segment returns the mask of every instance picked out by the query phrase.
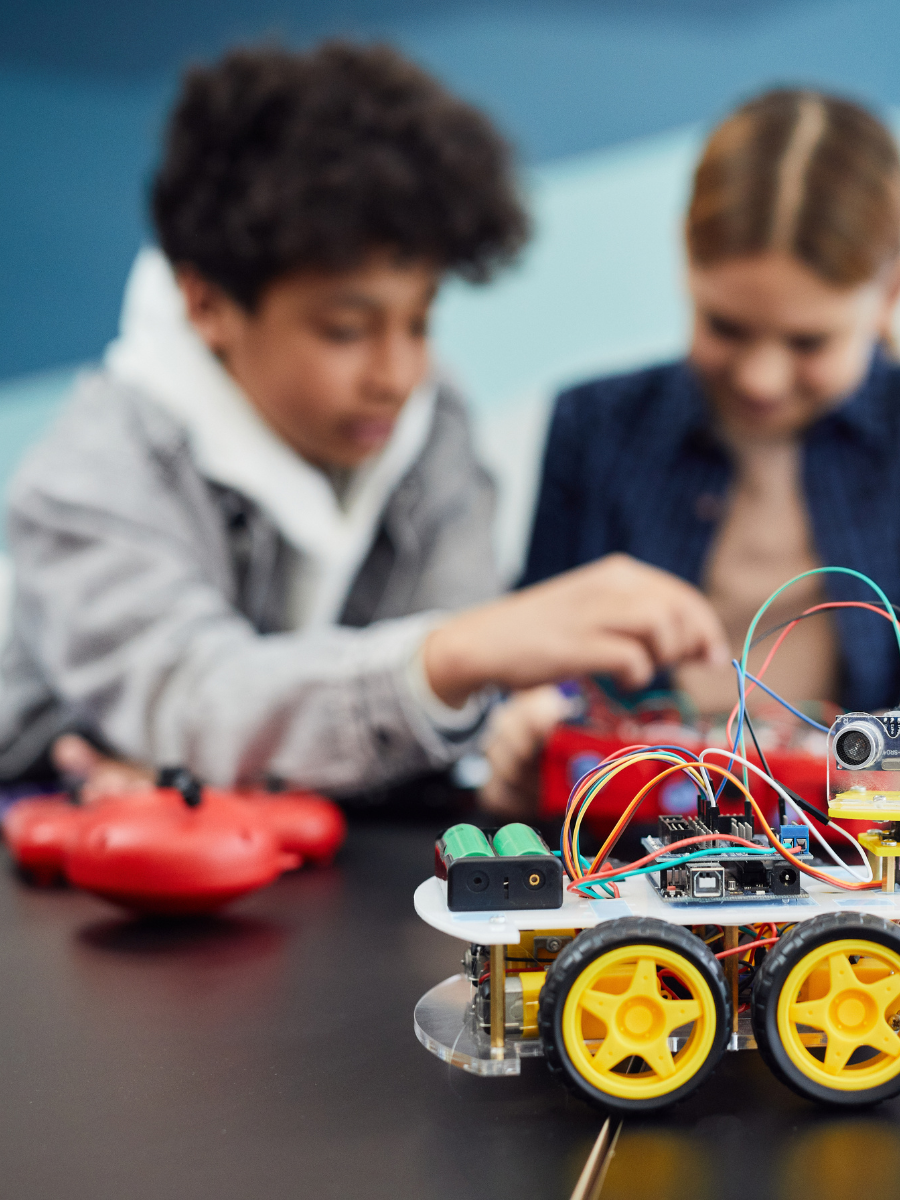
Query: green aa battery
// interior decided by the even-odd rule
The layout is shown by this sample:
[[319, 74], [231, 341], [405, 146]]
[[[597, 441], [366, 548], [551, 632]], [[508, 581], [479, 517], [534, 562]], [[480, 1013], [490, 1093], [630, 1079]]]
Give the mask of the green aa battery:
[[500, 829], [493, 837], [493, 844], [495, 852], [502, 857], [507, 857], [527, 855], [537, 855], [546, 856], [549, 852], [547, 847], [540, 835], [530, 827], [522, 823], [511, 823]]
[[464, 858], [483, 857], [495, 857], [494, 852], [485, 834], [476, 826], [468, 824], [459, 824], [450, 828], [443, 834], [444, 850], [445, 855], [453, 861]]

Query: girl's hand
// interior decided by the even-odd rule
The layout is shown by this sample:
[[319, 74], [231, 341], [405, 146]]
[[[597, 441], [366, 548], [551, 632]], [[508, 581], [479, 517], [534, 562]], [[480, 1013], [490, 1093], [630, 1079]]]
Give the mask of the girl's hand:
[[480, 798], [482, 807], [503, 820], [532, 817], [536, 812], [539, 795], [539, 759], [545, 743], [553, 728], [571, 712], [572, 704], [555, 686], [546, 685], [516, 693], [504, 703], [496, 707], [491, 715], [486, 736], [485, 752], [491, 768], [491, 777], [482, 789]]

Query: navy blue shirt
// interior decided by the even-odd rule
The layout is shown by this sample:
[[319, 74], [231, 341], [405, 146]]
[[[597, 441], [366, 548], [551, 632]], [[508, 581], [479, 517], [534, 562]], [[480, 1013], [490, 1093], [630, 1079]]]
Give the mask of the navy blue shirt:
[[[541, 486], [523, 584], [532, 583], [612, 552], [624, 552], [699, 585], [716, 526], [723, 513], [733, 470], [727, 451], [713, 435], [704, 390], [689, 363], [683, 361], [617, 377], [592, 381], [562, 393], [557, 400], [546, 447]], [[900, 601], [900, 367], [876, 351], [863, 385], [838, 408], [816, 421], [802, 437], [802, 478], [816, 552], [823, 564], [851, 567], [870, 575], [894, 602]], [[846, 709], [866, 711], [895, 705], [900, 697], [900, 656], [890, 623], [872, 614], [853, 609], [834, 612], [841, 653], [841, 702]], [[864, 584], [846, 576], [825, 575], [822, 580], [829, 599], [878, 599]]]

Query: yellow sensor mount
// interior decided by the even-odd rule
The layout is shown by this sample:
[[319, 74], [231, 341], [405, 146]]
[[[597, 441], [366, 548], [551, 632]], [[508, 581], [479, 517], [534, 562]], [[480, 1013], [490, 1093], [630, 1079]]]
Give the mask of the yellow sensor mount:
[[894, 892], [896, 885], [896, 869], [897, 859], [900, 854], [900, 825], [895, 823], [883, 828], [871, 829], [859, 835], [859, 840], [865, 851], [873, 874], [873, 878], [881, 880], [883, 892]]

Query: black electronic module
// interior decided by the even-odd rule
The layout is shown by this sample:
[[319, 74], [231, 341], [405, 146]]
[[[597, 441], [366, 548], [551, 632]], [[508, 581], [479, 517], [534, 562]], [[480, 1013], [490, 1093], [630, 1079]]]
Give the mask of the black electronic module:
[[[712, 811], [703, 815], [708, 819], [671, 816], [660, 816], [657, 835], [644, 838], [643, 844], [649, 853], [686, 839], [720, 834], [756, 843], [758, 850], [723, 840], [710, 840], [657, 858], [659, 871], [649, 874], [649, 880], [663, 900], [675, 903], [782, 902], [808, 896], [801, 887], [799, 870], [774, 850], [768, 854], [759, 853], [770, 846], [765, 838], [754, 834], [751, 824], [739, 818]], [[811, 860], [806, 826], [779, 826], [779, 841], [790, 846], [795, 856], [803, 861]], [[700, 848], [729, 851], [720, 855], [712, 853], [690, 862], [678, 861]]]

